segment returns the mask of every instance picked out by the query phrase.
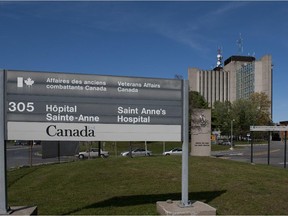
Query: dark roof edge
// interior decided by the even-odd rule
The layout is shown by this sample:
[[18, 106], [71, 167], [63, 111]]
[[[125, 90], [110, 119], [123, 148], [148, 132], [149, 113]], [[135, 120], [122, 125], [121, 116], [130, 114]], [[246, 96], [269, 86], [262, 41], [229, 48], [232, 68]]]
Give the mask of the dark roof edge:
[[233, 61], [241, 61], [248, 62], [252, 62], [256, 60], [256, 58], [251, 56], [232, 56], [230, 57], [224, 61], [224, 65], [226, 65]]

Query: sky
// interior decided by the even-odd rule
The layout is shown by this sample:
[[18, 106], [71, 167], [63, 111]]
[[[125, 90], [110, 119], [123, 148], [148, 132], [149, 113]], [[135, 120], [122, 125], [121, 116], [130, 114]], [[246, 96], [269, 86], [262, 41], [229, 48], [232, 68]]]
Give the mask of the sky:
[[[187, 79], [188, 67], [211, 70], [216, 66], [218, 48], [221, 48], [224, 60], [233, 55], [252, 55], [258, 59], [267, 54], [272, 55], [273, 69], [273, 111], [272, 116], [275, 123], [288, 120], [288, 8], [288, 1], [144, 1], [0, 1], [0, 68], [5, 69], [70, 73], [77, 73], [124, 76], [167, 78], [174, 78], [177, 74]], [[242, 38], [241, 50], [237, 41]]]

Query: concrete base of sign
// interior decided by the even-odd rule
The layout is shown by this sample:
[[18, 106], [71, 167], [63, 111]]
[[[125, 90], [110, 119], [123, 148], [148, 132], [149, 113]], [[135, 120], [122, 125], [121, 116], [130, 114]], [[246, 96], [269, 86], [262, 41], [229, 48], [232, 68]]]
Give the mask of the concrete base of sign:
[[38, 211], [37, 206], [17, 206], [15, 207], [11, 207], [10, 210], [9, 210], [7, 215], [37, 215], [38, 213]]
[[183, 206], [180, 201], [176, 201], [169, 200], [165, 201], [159, 201], [155, 204], [157, 204], [157, 212], [161, 215], [216, 215], [216, 209], [210, 206], [209, 205], [199, 201], [195, 201], [189, 206]]

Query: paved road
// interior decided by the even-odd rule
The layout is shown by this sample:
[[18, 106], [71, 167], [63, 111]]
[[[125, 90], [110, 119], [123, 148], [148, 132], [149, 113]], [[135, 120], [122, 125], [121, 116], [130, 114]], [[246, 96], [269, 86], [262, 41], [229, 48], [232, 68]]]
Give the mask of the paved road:
[[[267, 164], [280, 167], [284, 167], [284, 154], [285, 146], [283, 142], [271, 142], [270, 147], [270, 156], [269, 158], [268, 151], [268, 144], [254, 144], [253, 147], [253, 155], [252, 162], [256, 164]], [[251, 145], [247, 145], [242, 148], [237, 148], [238, 146], [232, 150], [213, 152], [212, 155], [217, 157], [221, 157], [227, 159], [244, 162], [251, 163]], [[286, 162], [286, 166], [288, 169], [288, 162], [287, 164], [288, 156]]]

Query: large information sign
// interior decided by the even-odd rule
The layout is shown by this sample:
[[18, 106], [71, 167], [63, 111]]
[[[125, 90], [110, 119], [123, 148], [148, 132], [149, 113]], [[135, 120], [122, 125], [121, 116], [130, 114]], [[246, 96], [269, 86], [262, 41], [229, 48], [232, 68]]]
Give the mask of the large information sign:
[[285, 126], [281, 125], [283, 126], [250, 126], [250, 131], [288, 131], [288, 126]]
[[6, 95], [5, 99], [6, 125], [6, 140], [64, 140], [87, 141], [99, 140], [104, 141], [181, 141], [182, 137], [181, 131], [183, 116], [183, 87], [182, 80], [108, 76], [96, 75], [17, 71], [7, 70], [5, 74]]

